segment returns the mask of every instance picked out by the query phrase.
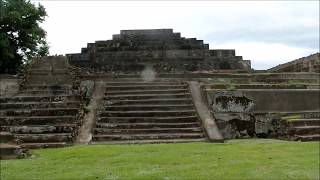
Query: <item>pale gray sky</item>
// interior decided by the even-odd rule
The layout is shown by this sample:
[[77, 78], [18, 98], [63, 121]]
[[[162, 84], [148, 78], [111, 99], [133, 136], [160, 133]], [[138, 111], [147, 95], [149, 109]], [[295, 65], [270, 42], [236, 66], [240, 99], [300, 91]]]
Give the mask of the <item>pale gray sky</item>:
[[47, 37], [50, 47], [50, 54], [78, 53], [87, 43], [99, 40], [107, 40], [112, 38], [112, 34], [117, 34], [123, 29], [142, 29], [165, 28], [173, 28], [175, 32], [180, 32], [183, 37], [201, 39], [210, 44], [210, 49], [236, 49], [236, 54], [241, 56], [245, 59], [252, 60], [252, 66], [256, 69], [266, 69], [282, 63], [314, 53], [319, 52], [319, 1], [313, 1], [201, 1], [90, 1], [32, 1], [41, 3], [46, 9], [49, 16], [42, 25], [47, 32]]

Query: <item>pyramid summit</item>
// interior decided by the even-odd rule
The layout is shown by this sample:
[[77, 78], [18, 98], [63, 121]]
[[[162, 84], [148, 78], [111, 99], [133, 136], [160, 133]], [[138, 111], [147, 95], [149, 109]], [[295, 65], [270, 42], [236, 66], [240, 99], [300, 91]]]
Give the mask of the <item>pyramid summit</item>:
[[203, 40], [199, 40], [195, 38], [189, 38], [181, 37], [180, 33], [173, 32], [173, 29], [142, 29], [138, 30], [121, 30], [119, 34], [114, 34], [112, 40], [96, 41], [93, 43], [88, 43], [86, 47], [81, 49], [81, 53], [71, 54], [67, 54], [69, 61], [73, 65], [96, 68], [107, 71], [119, 71], [125, 73], [129, 73], [140, 72], [145, 68], [146, 64], [150, 65], [159, 73], [169, 73], [173, 71], [178, 72], [206, 71], [219, 70], [237, 70], [248, 71], [251, 69], [250, 65], [250, 61], [243, 60], [241, 56], [236, 56], [235, 49], [209, 49], [209, 44], [205, 44]]

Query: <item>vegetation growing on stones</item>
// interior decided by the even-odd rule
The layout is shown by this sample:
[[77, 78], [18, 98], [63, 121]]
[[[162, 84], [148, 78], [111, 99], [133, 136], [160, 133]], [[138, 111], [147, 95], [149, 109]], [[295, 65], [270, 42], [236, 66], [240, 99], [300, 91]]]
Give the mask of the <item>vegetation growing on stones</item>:
[[40, 4], [36, 5], [27, 0], [0, 0], [0, 73], [8, 73], [12, 74], [16, 73], [19, 67], [24, 64], [30, 62], [31, 58], [39, 56], [44, 56], [48, 54], [48, 46], [46, 40], [46, 31], [38, 25], [44, 21], [47, 14], [44, 7]]

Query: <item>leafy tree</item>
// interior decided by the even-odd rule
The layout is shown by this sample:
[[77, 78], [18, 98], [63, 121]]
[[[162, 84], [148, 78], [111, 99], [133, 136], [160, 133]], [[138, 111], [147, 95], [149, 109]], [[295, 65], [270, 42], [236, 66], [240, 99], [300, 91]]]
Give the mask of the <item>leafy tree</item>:
[[43, 56], [48, 54], [48, 46], [46, 42], [46, 32], [38, 25], [44, 21], [47, 14], [44, 7], [39, 4], [37, 6], [33, 4], [28, 0], [0, 0], [0, 73], [16, 73], [19, 67], [24, 64], [28, 63], [33, 57], [39, 56]]

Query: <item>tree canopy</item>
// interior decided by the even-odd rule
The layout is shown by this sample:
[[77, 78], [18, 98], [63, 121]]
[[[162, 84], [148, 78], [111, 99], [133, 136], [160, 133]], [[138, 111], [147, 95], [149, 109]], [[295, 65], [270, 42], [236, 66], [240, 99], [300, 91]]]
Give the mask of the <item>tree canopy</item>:
[[44, 7], [40, 4], [36, 5], [32, 3], [28, 0], [0, 0], [0, 73], [8, 73], [12, 74], [16, 73], [19, 67], [24, 64], [30, 61], [34, 57], [39, 56], [43, 56], [48, 54], [48, 46], [46, 40], [46, 31], [38, 25], [44, 21], [47, 14]]

